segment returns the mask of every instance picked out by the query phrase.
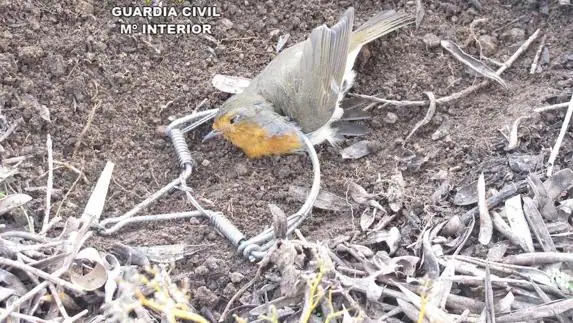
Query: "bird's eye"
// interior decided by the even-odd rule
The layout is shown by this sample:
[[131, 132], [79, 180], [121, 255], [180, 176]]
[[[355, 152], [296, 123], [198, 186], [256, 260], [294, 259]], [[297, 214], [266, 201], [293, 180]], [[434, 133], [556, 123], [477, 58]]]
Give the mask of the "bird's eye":
[[229, 122], [230, 124], [234, 124], [238, 122], [240, 118], [240, 115], [236, 115], [232, 117]]

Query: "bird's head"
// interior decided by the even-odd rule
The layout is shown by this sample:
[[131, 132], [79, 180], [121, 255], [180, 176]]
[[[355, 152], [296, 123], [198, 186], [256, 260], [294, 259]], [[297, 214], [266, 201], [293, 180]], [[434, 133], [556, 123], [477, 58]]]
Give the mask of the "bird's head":
[[204, 137], [204, 141], [223, 135], [222, 136], [244, 151], [249, 158], [258, 158], [266, 156], [287, 154], [301, 149], [303, 144], [300, 137], [301, 133], [295, 125], [282, 116], [273, 111], [272, 106], [266, 101], [258, 102], [254, 102], [243, 100], [240, 98], [232, 98], [225, 102], [215, 117], [212, 131]]

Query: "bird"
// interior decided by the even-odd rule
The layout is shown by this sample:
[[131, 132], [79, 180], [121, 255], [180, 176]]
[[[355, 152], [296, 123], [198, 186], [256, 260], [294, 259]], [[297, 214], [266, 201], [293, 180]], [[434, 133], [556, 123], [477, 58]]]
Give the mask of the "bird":
[[412, 17], [406, 13], [389, 10], [378, 13], [353, 31], [355, 8], [349, 7], [332, 27], [321, 25], [313, 29], [308, 38], [281, 51], [250, 83], [242, 92], [234, 94], [223, 103], [215, 115], [212, 130], [203, 138], [203, 142], [222, 136], [243, 151], [249, 159], [255, 159], [275, 155], [284, 155], [303, 151], [304, 143], [301, 136], [306, 136], [314, 146], [327, 142], [337, 148], [344, 137], [335, 125], [345, 114], [340, 104], [346, 93], [353, 85], [356, 73], [353, 69], [356, 58], [364, 45], [378, 38], [414, 22]]

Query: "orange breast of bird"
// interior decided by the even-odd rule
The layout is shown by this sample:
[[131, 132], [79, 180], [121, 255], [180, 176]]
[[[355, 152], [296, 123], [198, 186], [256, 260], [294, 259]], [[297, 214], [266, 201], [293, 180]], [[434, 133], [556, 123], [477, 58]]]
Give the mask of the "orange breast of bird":
[[268, 130], [255, 123], [247, 122], [243, 122], [231, 125], [224, 117], [215, 120], [213, 128], [221, 131], [224, 137], [238, 147], [250, 158], [260, 158], [265, 156], [278, 155], [282, 155], [294, 152], [299, 150], [304, 146], [296, 131], [289, 132], [278, 135], [270, 135]]

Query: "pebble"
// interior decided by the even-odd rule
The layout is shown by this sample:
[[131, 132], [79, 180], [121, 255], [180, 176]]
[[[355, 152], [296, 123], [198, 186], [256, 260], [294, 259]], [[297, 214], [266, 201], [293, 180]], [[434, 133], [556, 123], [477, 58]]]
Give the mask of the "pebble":
[[207, 305], [212, 305], [218, 301], [219, 297], [212, 291], [205, 286], [200, 286], [202, 287], [197, 288], [193, 296], [195, 296], [193, 298], [197, 300], [200, 304]]
[[451, 124], [449, 121], [444, 121], [438, 128], [431, 136], [432, 140], [436, 141], [445, 138], [449, 133], [449, 132]]
[[229, 274], [229, 277], [232, 283], [237, 284], [241, 282], [244, 278], [244, 275], [239, 272], [233, 272]]
[[233, 28], [234, 24], [230, 20], [226, 18], [223, 18], [219, 20], [219, 24], [220, 24], [222, 30], [225, 31], [229, 30], [229, 29]]
[[201, 163], [202, 166], [206, 167], [210, 165], [210, 161], [208, 159], [204, 159]]
[[208, 233], [206, 237], [208, 241], [214, 241], [219, 238], [218, 237], [217, 233], [216, 233], [212, 231]]
[[280, 29], [274, 29], [270, 31], [269, 36], [270, 38], [274, 40], [275, 38], [279, 38], [278, 37], [281, 32]]
[[194, 271], [194, 274], [198, 276], [202, 276], [206, 275], [210, 272], [208, 268], [206, 266], [202, 265], [197, 267], [196, 267]]
[[528, 173], [533, 171], [542, 164], [541, 159], [539, 155], [509, 155], [508, 158], [508, 162], [511, 169], [516, 172]]
[[247, 166], [243, 163], [238, 163], [235, 167], [235, 171], [238, 176], [243, 176], [247, 174], [248, 174], [248, 170]]
[[94, 5], [93, 7], [92, 1], [83, 0], [79, 0], [76, 4], [75, 11], [80, 15], [85, 17], [88, 16], [93, 15], [94, 9]]
[[231, 283], [228, 283], [223, 290], [223, 294], [228, 297], [232, 297], [236, 292], [237, 290], [235, 286]]
[[44, 51], [41, 47], [37, 46], [24, 46], [19, 48], [18, 53], [19, 58], [26, 63], [33, 63], [38, 59], [44, 55]]
[[65, 74], [65, 64], [64, 59], [62, 55], [57, 54], [55, 55], [49, 55], [47, 58], [47, 64], [52, 75], [57, 77], [61, 76]]
[[440, 39], [437, 35], [430, 33], [428, 33], [424, 35], [422, 39], [425, 45], [429, 48], [436, 48], [440, 46]]
[[397, 122], [398, 118], [396, 114], [391, 112], [388, 112], [384, 118], [383, 121], [389, 124], [393, 124]]
[[298, 27], [301, 23], [301, 19], [299, 17], [295, 16], [292, 18], [291, 19], [291, 30], [292, 30]]
[[503, 33], [501, 37], [505, 41], [510, 42], [514, 42], [521, 41], [525, 39], [525, 32], [523, 29], [517, 28], [513, 28]]
[[478, 39], [482, 47], [484, 55], [487, 56], [491, 56], [496, 53], [497, 47], [497, 40], [496, 38], [489, 35], [481, 35]]
[[18, 69], [16, 60], [15, 59], [13, 55], [9, 53], [0, 53], [0, 77], [2, 77], [3, 78], [5, 74], [12, 74], [16, 73]]
[[573, 69], [573, 53], [569, 53], [565, 55], [564, 60], [564, 64], [567, 69]]
[[219, 270], [220, 267], [217, 259], [213, 257], [209, 257], [205, 262], [204, 264], [208, 269], [212, 271], [216, 271]]

